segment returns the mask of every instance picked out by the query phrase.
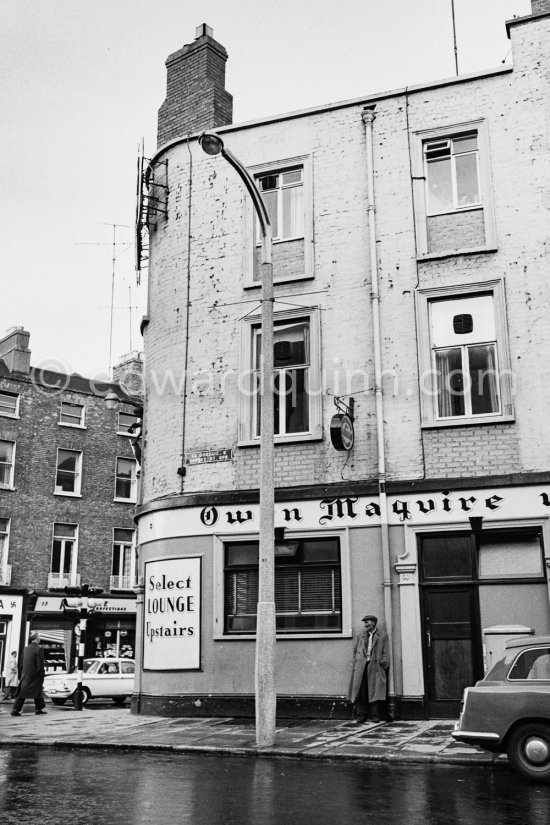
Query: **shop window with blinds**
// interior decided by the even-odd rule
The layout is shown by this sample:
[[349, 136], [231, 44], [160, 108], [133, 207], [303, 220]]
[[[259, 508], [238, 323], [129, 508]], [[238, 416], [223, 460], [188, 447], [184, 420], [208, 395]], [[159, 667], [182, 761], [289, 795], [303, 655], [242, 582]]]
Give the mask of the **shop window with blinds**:
[[[277, 633], [282, 634], [342, 632], [341, 563], [340, 543], [338, 538], [302, 538], [275, 545], [275, 596]], [[247, 635], [255, 633], [258, 595], [258, 542], [227, 542], [224, 547], [225, 564], [224, 573], [225, 633], [229, 635]]]

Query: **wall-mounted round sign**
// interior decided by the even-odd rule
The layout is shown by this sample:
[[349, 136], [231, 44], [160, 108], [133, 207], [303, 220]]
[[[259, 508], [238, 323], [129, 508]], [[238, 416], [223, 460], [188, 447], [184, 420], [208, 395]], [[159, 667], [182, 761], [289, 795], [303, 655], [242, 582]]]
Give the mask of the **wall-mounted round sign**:
[[331, 442], [335, 449], [341, 451], [349, 451], [353, 447], [354, 441], [354, 428], [352, 419], [346, 414], [336, 414], [331, 418], [330, 430]]

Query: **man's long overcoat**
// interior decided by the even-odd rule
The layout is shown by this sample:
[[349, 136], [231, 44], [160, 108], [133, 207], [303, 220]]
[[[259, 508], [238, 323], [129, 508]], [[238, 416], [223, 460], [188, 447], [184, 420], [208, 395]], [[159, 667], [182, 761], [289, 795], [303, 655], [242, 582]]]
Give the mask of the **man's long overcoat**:
[[[370, 661], [367, 668], [368, 690], [369, 702], [386, 700], [387, 669], [390, 661], [388, 636], [386, 632], [376, 628], [373, 635], [373, 642]], [[352, 665], [352, 672], [348, 694], [348, 698], [351, 702], [355, 702], [358, 696], [367, 661], [368, 631], [364, 629], [355, 636]]]
[[21, 680], [18, 687], [17, 696], [22, 698], [31, 699], [40, 698], [42, 694], [45, 671], [44, 666], [44, 651], [37, 642], [33, 642], [26, 646], [23, 653], [21, 672]]

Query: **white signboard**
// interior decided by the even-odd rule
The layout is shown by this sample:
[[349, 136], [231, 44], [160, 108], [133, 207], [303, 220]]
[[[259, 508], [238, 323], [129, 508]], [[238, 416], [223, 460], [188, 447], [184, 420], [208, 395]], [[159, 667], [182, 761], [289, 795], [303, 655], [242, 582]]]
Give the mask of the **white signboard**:
[[143, 670], [200, 670], [201, 557], [182, 557], [145, 562], [145, 573], [143, 647]]

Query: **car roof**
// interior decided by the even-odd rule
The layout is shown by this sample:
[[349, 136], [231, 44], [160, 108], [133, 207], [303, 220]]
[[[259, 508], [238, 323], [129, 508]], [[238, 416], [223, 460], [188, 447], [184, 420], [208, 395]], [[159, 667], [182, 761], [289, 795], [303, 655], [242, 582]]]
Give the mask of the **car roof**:
[[506, 644], [506, 649], [527, 646], [550, 645], [550, 635], [532, 636], [526, 635], [509, 640]]

